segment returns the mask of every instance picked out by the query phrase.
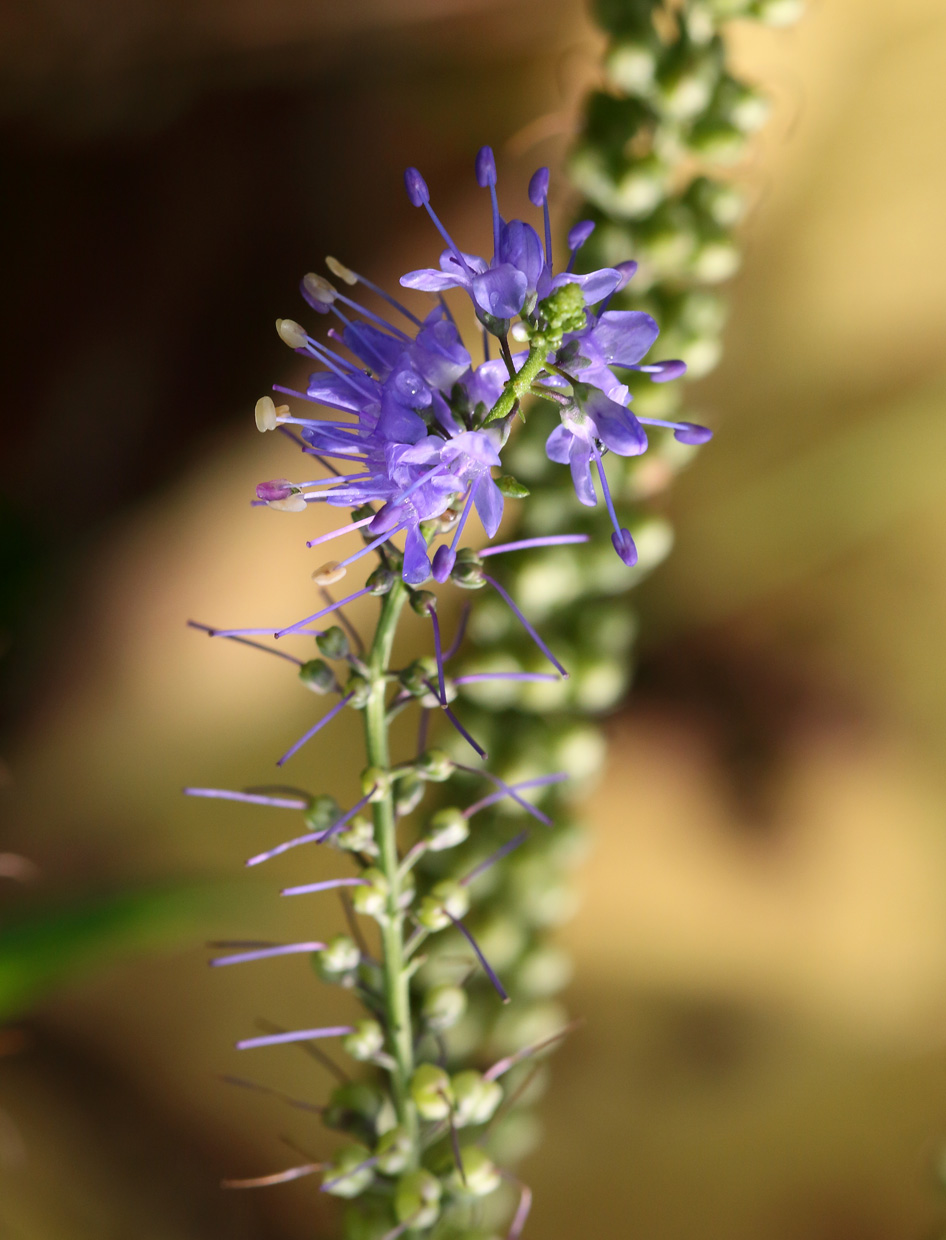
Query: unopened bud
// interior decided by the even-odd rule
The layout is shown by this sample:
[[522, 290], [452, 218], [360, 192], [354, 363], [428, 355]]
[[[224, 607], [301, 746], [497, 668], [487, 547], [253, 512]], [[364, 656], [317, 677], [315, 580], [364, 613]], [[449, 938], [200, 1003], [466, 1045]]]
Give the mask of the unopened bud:
[[531, 493], [528, 487], [511, 475], [505, 473], [495, 480], [500, 491], [505, 497], [518, 499], [528, 497]]
[[503, 1098], [503, 1090], [497, 1081], [487, 1081], [479, 1071], [467, 1070], [454, 1075], [451, 1080], [454, 1097], [454, 1122], [457, 1127], [476, 1125], [488, 1122], [497, 1110]]
[[396, 785], [394, 801], [395, 812], [399, 818], [410, 814], [417, 806], [423, 797], [425, 790], [425, 782], [417, 776], [412, 774], [401, 778]]
[[410, 597], [410, 604], [412, 608], [418, 615], [425, 616], [429, 614], [431, 610], [436, 610], [437, 601], [436, 597], [432, 592], [424, 590], [415, 590]]
[[371, 857], [379, 856], [379, 850], [375, 841], [372, 823], [365, 817], [358, 815], [351, 819], [344, 830], [333, 834], [330, 838], [330, 842], [341, 850], [360, 854]]
[[422, 1018], [433, 1032], [443, 1032], [452, 1027], [461, 1019], [466, 1010], [468, 1001], [465, 991], [460, 987], [449, 985], [440, 985], [431, 989], [424, 998], [421, 1010]]
[[458, 1167], [451, 1173], [449, 1183], [451, 1190], [458, 1196], [481, 1198], [490, 1195], [501, 1184], [501, 1176], [495, 1165], [485, 1152], [478, 1146], [470, 1145], [464, 1147], [459, 1154], [463, 1171]]
[[336, 678], [332, 669], [321, 659], [314, 659], [303, 663], [299, 669], [299, 679], [311, 690], [319, 694], [324, 694], [333, 690], [336, 685]]
[[402, 1176], [395, 1191], [395, 1213], [400, 1224], [409, 1224], [413, 1230], [420, 1230], [429, 1228], [436, 1222], [439, 1215], [439, 1204], [442, 1193], [440, 1181], [429, 1171], [419, 1169]]
[[423, 926], [432, 931], [438, 931], [446, 928], [469, 912], [470, 896], [467, 888], [452, 880], [446, 880], [435, 885], [427, 896], [423, 898], [417, 911], [417, 919]]
[[369, 797], [370, 802], [375, 802], [383, 799], [390, 787], [392, 781], [390, 771], [377, 766], [369, 766], [361, 772], [361, 786], [363, 795]]
[[372, 1160], [371, 1151], [359, 1143], [354, 1143], [343, 1146], [336, 1151], [331, 1161], [324, 1166], [323, 1190], [333, 1195], [346, 1198], [358, 1197], [370, 1184], [374, 1176], [374, 1167], [362, 1165]]
[[469, 822], [457, 807], [446, 807], [437, 811], [431, 818], [425, 839], [428, 851], [443, 851], [457, 846], [465, 841], [469, 835]]
[[374, 596], [381, 596], [390, 592], [395, 580], [395, 575], [387, 568], [380, 566], [373, 570], [366, 580], [366, 586]]
[[349, 705], [354, 709], [362, 709], [366, 706], [371, 694], [371, 685], [364, 677], [357, 673], [352, 673], [345, 685], [345, 694], [352, 696]]
[[358, 276], [338, 260], [332, 256], [327, 256], [325, 260], [326, 265], [333, 275], [347, 284], [351, 286], [356, 284], [358, 280]]
[[362, 1062], [367, 1062], [373, 1059], [384, 1046], [384, 1033], [381, 1026], [376, 1020], [366, 1019], [356, 1022], [355, 1031], [343, 1038], [342, 1045], [345, 1051], [353, 1058]]
[[433, 782], [442, 782], [448, 779], [454, 770], [454, 763], [444, 751], [437, 749], [430, 749], [419, 755], [415, 763], [415, 769], [425, 778]]
[[413, 1150], [410, 1134], [403, 1128], [399, 1126], [388, 1130], [379, 1140], [376, 1152], [378, 1169], [387, 1175], [398, 1175], [406, 1168], [410, 1161]]
[[319, 954], [317, 960], [318, 971], [336, 980], [337, 975], [352, 973], [358, 968], [361, 957], [360, 950], [355, 942], [347, 935], [339, 934], [333, 938]]
[[315, 584], [322, 586], [328, 586], [334, 584], [343, 579], [347, 572], [346, 568], [341, 566], [337, 561], [328, 561], [312, 573], [312, 579]]
[[332, 626], [327, 630], [316, 637], [316, 643], [320, 651], [327, 659], [338, 660], [345, 658], [349, 652], [349, 644], [347, 636], [341, 626]]
[[264, 396], [257, 401], [255, 407], [255, 418], [257, 429], [261, 432], [275, 430], [277, 426], [277, 419], [276, 408], [272, 399], [268, 396]]
[[413, 1100], [420, 1116], [426, 1120], [443, 1120], [449, 1116], [452, 1108], [453, 1097], [450, 1079], [445, 1070], [431, 1063], [422, 1063], [415, 1071], [411, 1079], [410, 1089]]
[[365, 884], [352, 888], [352, 905], [357, 913], [372, 917], [380, 922], [385, 919], [390, 888], [386, 877], [380, 870], [370, 867], [361, 874]]
[[276, 319], [276, 325], [277, 333], [288, 346], [294, 349], [305, 348], [308, 338], [306, 332], [298, 323], [290, 319]]

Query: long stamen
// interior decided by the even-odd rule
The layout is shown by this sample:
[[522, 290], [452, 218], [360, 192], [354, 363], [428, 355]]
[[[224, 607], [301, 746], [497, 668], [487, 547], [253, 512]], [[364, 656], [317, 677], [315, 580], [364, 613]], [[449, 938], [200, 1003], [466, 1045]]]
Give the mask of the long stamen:
[[263, 1176], [240, 1179], [225, 1179], [220, 1181], [220, 1186], [225, 1189], [250, 1189], [274, 1186], [299, 1179], [322, 1170], [325, 1165], [320, 1163], [308, 1163], [288, 1169], [285, 1171]]
[[447, 703], [440, 627], [435, 607], [432, 603], [427, 610], [432, 623], [435, 653], [438, 674], [439, 696], [441, 705], [446, 707]]
[[484, 1074], [484, 1079], [492, 1081], [503, 1075], [518, 1063], [566, 1037], [581, 1025], [582, 1021], [578, 1019], [571, 1022], [556, 1032], [540, 1040], [525, 1047], [493, 1064]]
[[343, 535], [354, 531], [370, 523], [375, 518], [373, 513], [367, 517], [336, 530], [330, 532], [312, 540], [307, 541], [306, 546], [311, 548], [332, 540]]
[[290, 1096], [277, 1089], [237, 1076], [229, 1074], [224, 1074], [217, 1078], [224, 1083], [262, 1093], [276, 1098], [295, 1108], [319, 1115], [324, 1114], [326, 1107], [322, 1105], [310, 1103]]
[[619, 525], [614, 507], [600, 453], [596, 444], [592, 440], [592, 448], [601, 485], [610, 518], [614, 527], [614, 532], [611, 537], [612, 544], [621, 561], [631, 568], [637, 562], [638, 552], [629, 530]]
[[408, 309], [382, 288], [365, 277], [340, 263], [337, 259], [328, 256], [325, 261], [331, 273], [349, 285], [359, 283], [374, 292], [418, 327], [422, 326], [421, 321]]
[[[283, 394], [328, 408], [335, 409], [345, 412], [354, 413], [349, 407], [322, 399], [317, 398], [305, 393], [279, 385], [274, 384], [271, 389]], [[314, 425], [322, 425], [321, 421], [315, 421]], [[356, 423], [347, 424], [354, 428]]]
[[[257, 642], [238, 637], [232, 637], [230, 640], [264, 652], [270, 653], [300, 666], [304, 661], [284, 651], [281, 651]], [[187, 626], [213, 635], [215, 631], [212, 626], [208, 626], [189, 620]]]
[[528, 195], [531, 203], [535, 206], [541, 206], [543, 210], [545, 238], [545, 257], [547, 269], [551, 272], [552, 266], [552, 249], [550, 219], [548, 203], [549, 170], [546, 166], [537, 170], [529, 182]]
[[644, 424], [658, 426], [673, 430], [675, 439], [686, 444], [697, 445], [707, 442], [712, 438], [712, 431], [695, 423], [667, 421], [645, 417], [637, 419]]
[[592, 441], [592, 449], [608, 513], [616, 533], [620, 533], [621, 528], [618, 522], [599, 449], [596, 444]]
[[357, 878], [341, 878], [321, 881], [309, 884], [300, 885], [284, 889], [279, 893], [284, 896], [292, 896], [306, 894], [314, 894], [342, 887], [349, 887], [369, 885], [367, 879]]
[[491, 967], [472, 934], [461, 920], [454, 917], [445, 907], [444, 912], [456, 928], [460, 930], [469, 943], [487, 976], [499, 995], [504, 1004], [510, 1001], [508, 994], [494, 971]]
[[444, 654], [444, 662], [447, 663], [454, 657], [461, 646], [470, 614], [471, 606], [470, 602], [465, 602], [461, 611], [456, 632], [449, 648]]
[[312, 953], [323, 950], [325, 946], [323, 942], [312, 941], [269, 947], [222, 957], [213, 958], [208, 962], [211, 967], [218, 967], [300, 953]]
[[544, 655], [559, 671], [563, 678], [567, 679], [569, 674], [552, 653], [534, 628], [525, 617], [505, 589], [493, 578], [483, 573], [483, 579], [491, 585], [497, 591], [513, 612], [516, 617]]
[[323, 831], [311, 831], [275, 846], [248, 859], [245, 864], [250, 868], [284, 853], [298, 846], [310, 843], [322, 843], [342, 830], [353, 817], [364, 808], [369, 801], [373, 791], [363, 797], [348, 811]]
[[450, 722], [459, 733], [463, 736], [478, 755], [485, 760], [488, 756], [487, 752], [472, 736], [461, 723], [449, 706], [445, 705], [443, 707], [444, 713]]
[[529, 831], [525, 829], [499, 848], [465, 876], [458, 881], [461, 886], [466, 886], [474, 880], [481, 874], [522, 845], [528, 839]]
[[548, 673], [514, 672], [486, 672], [469, 674], [455, 678], [453, 683], [458, 685], [496, 681], [506, 681], [531, 683], [546, 682], [558, 682], [560, 678], [554, 674]]
[[194, 787], [183, 788], [184, 795], [229, 800], [251, 804], [279, 808], [298, 810], [306, 810], [311, 802], [298, 798], [288, 798], [222, 789]]
[[236, 1043], [236, 1049], [242, 1050], [268, 1046], [308, 1041], [330, 1037], [344, 1036], [355, 1031], [354, 1027], [349, 1025], [342, 1025], [303, 1030], [276, 1033], [242, 1040]]
[[482, 188], [488, 187], [490, 192], [492, 208], [494, 254], [498, 255], [500, 242], [500, 233], [501, 221], [496, 190], [497, 176], [495, 160], [492, 149], [488, 146], [483, 146], [478, 153], [475, 162], [475, 172], [478, 185]]
[[337, 715], [348, 703], [355, 694], [349, 693], [334, 706], [310, 729], [285, 752], [278, 760], [276, 765], [281, 767], [302, 747]]
[[338, 568], [345, 569], [364, 555], [372, 551], [390, 539], [394, 534], [398, 533], [406, 528], [407, 523], [405, 522], [392, 529], [383, 533], [376, 539], [361, 550], [338, 564]]
[[[276, 639], [299, 631], [309, 624], [347, 604], [352, 602], [371, 592], [370, 587], [365, 587], [340, 601], [329, 605], [310, 616], [274, 633]], [[347, 527], [342, 532], [346, 532], [367, 522], [360, 522], [353, 526]], [[306, 544], [310, 547], [316, 545], [321, 539]]]
[[320, 1187], [320, 1191], [324, 1192], [328, 1192], [334, 1187], [345, 1180], [355, 1175], [364, 1169], [374, 1166], [378, 1161], [378, 1156], [372, 1156], [348, 1170], [324, 1182]]
[[508, 796], [513, 800], [526, 812], [546, 826], [552, 826], [552, 820], [540, 810], [523, 797], [519, 796], [516, 790], [517, 785], [511, 785], [486, 769], [478, 769], [456, 764], [458, 769], [474, 775], [482, 776], [502, 791], [502, 796]]
[[[536, 778], [510, 785], [510, 789], [521, 791], [536, 787], [562, 782], [568, 779], [568, 772], [558, 772], [553, 774]], [[472, 804], [463, 811], [463, 816], [468, 819], [481, 810], [505, 798], [508, 793], [503, 789], [487, 796]]]
[[563, 535], [550, 535], [518, 540], [504, 544], [494, 545], [485, 548], [477, 553], [481, 559], [505, 552], [540, 547], [576, 544], [587, 542], [590, 536], [586, 534], [567, 534]]
[[459, 248], [447, 232], [430, 204], [429, 197], [429, 190], [422, 176], [416, 168], [410, 167], [404, 172], [405, 186], [410, 200], [414, 206], [423, 206], [440, 234], [457, 259], [462, 268], [472, 277], [474, 273], [467, 263]]
[[584, 220], [576, 224], [570, 231], [567, 238], [567, 244], [570, 251], [570, 257], [566, 268], [567, 272], [572, 273], [578, 253], [595, 229], [595, 223], [590, 220]]

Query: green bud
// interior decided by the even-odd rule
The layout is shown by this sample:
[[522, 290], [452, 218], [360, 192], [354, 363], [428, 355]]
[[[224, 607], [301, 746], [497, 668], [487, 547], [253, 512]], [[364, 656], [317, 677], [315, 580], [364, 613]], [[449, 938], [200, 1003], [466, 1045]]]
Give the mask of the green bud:
[[308, 828], [314, 832], [320, 832], [325, 830], [341, 816], [341, 810], [337, 802], [331, 795], [321, 794], [314, 798], [309, 808], [304, 812], [303, 817]]
[[392, 776], [389, 770], [374, 766], [370, 766], [363, 770], [360, 777], [362, 794], [369, 797], [369, 803], [373, 803], [384, 799], [392, 784]]
[[463, 1171], [462, 1176], [458, 1167], [449, 1176], [449, 1187], [455, 1195], [463, 1197], [482, 1198], [494, 1192], [501, 1182], [501, 1176], [495, 1165], [485, 1152], [477, 1146], [470, 1145], [462, 1148], [460, 1154]]
[[361, 952], [356, 943], [348, 935], [340, 934], [330, 940], [326, 946], [316, 957], [316, 969], [325, 980], [336, 982], [344, 975], [353, 975], [357, 969], [361, 958]]
[[450, 849], [464, 842], [469, 836], [470, 830], [468, 821], [458, 807], [446, 807], [439, 810], [431, 817], [425, 837], [428, 850], [436, 852]]
[[547, 337], [558, 337], [554, 344], [550, 342], [550, 348], [557, 348], [563, 334], [575, 331], [580, 331], [585, 327], [586, 319], [584, 296], [580, 286], [574, 283], [569, 283], [561, 286], [539, 304], [539, 311], [547, 326], [543, 334]]
[[495, 481], [500, 491], [505, 497], [510, 498], [519, 499], [527, 497], [531, 494], [530, 489], [510, 474], [502, 474]]
[[340, 626], [334, 625], [316, 637], [316, 643], [320, 651], [327, 659], [338, 660], [345, 658], [349, 652], [349, 644], [348, 637]]
[[345, 829], [330, 837], [330, 843], [339, 849], [372, 857], [377, 857], [379, 850], [374, 839], [373, 826], [369, 820], [361, 815], [350, 820]]
[[371, 1151], [359, 1143], [352, 1143], [341, 1147], [336, 1151], [331, 1161], [326, 1164], [323, 1175], [323, 1191], [339, 1197], [352, 1198], [359, 1196], [370, 1185], [374, 1175], [373, 1167], [365, 1167], [361, 1165], [372, 1159]]
[[460, 919], [468, 912], [470, 904], [469, 892], [466, 887], [452, 880], [446, 880], [435, 885], [427, 896], [421, 900], [417, 913], [418, 922], [431, 931], [437, 931], [452, 925], [452, 919]]
[[384, 1134], [379, 1141], [376, 1152], [378, 1169], [386, 1175], [398, 1175], [405, 1169], [411, 1160], [412, 1152], [412, 1144], [410, 1136], [403, 1127], [394, 1127]]
[[450, 1079], [446, 1071], [432, 1063], [422, 1063], [414, 1071], [410, 1085], [411, 1095], [421, 1118], [427, 1120], [444, 1120], [451, 1114], [453, 1098]]
[[352, 695], [350, 705], [355, 709], [362, 709], [366, 706], [371, 694], [371, 686], [367, 679], [357, 673], [352, 673], [347, 680], [344, 693]]
[[415, 660], [398, 674], [399, 683], [410, 693], [417, 698], [429, 693], [428, 682], [435, 683], [437, 676], [437, 668], [435, 660], [431, 657], [423, 657]]
[[480, 589], [485, 585], [482, 566], [480, 562], [462, 561], [458, 558], [451, 572], [451, 579], [456, 586], [465, 589]]
[[421, 801], [425, 792], [425, 782], [414, 774], [409, 774], [398, 781], [395, 787], [394, 805], [397, 816], [402, 817], [411, 813]]
[[450, 778], [454, 770], [454, 764], [446, 753], [439, 749], [430, 749], [419, 755], [414, 765], [419, 774], [424, 778], [433, 782], [443, 782]]
[[425, 590], [414, 590], [410, 596], [410, 607], [419, 615], [424, 616], [428, 615], [431, 610], [436, 610], [437, 604], [436, 596], [432, 592]]
[[498, 1109], [503, 1097], [503, 1089], [497, 1081], [487, 1081], [482, 1074], [474, 1070], [467, 1070], [454, 1075], [451, 1080], [454, 1097], [454, 1124], [459, 1127], [483, 1124], [489, 1121]]
[[299, 670], [299, 678], [309, 689], [319, 694], [324, 694], [334, 690], [336, 683], [335, 672], [321, 659], [314, 659], [303, 663]]
[[422, 1016], [429, 1028], [435, 1032], [443, 1032], [452, 1027], [461, 1019], [466, 1010], [468, 1002], [466, 992], [458, 986], [444, 984], [434, 987], [425, 994], [421, 1009]]
[[388, 594], [396, 579], [395, 574], [382, 565], [371, 572], [366, 580], [366, 585], [374, 596], [382, 596]]
[[428, 1171], [420, 1169], [408, 1173], [399, 1179], [395, 1193], [395, 1213], [400, 1223], [410, 1223], [411, 1228], [419, 1230], [431, 1227], [439, 1215], [439, 1204], [442, 1193], [440, 1181]]
[[384, 1033], [382, 1027], [375, 1019], [363, 1019], [356, 1023], [354, 1032], [344, 1037], [342, 1043], [343, 1048], [352, 1058], [364, 1062], [371, 1061], [384, 1046]]
[[365, 884], [351, 888], [352, 905], [357, 913], [372, 917], [380, 923], [386, 920], [388, 900], [390, 889], [387, 879], [380, 870], [370, 867], [361, 874]]

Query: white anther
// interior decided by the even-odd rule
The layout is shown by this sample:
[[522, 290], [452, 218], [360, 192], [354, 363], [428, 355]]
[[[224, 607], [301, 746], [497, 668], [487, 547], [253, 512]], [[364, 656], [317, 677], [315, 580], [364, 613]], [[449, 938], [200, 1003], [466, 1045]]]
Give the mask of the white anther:
[[355, 285], [358, 281], [358, 276], [338, 260], [332, 256], [327, 256], [325, 260], [326, 265], [333, 275], [349, 285]]
[[290, 319], [276, 319], [276, 326], [277, 332], [284, 343], [295, 349], [304, 347], [307, 343], [307, 335], [304, 329], [296, 322]]
[[343, 567], [336, 561], [329, 561], [324, 564], [312, 574], [312, 579], [315, 584], [322, 586], [328, 586], [337, 583], [346, 575], [347, 569]]
[[334, 302], [337, 296], [337, 291], [331, 283], [323, 277], [311, 272], [304, 275], [303, 282], [304, 289], [313, 300], [322, 305], [328, 306]]
[[307, 506], [306, 501], [301, 493], [296, 492], [283, 499], [273, 500], [267, 502], [267, 506], [278, 511], [291, 512], [301, 512], [306, 510]]
[[260, 432], [264, 432], [276, 429], [277, 425], [277, 412], [273, 400], [268, 396], [264, 396], [257, 401], [255, 407], [255, 417], [257, 428]]

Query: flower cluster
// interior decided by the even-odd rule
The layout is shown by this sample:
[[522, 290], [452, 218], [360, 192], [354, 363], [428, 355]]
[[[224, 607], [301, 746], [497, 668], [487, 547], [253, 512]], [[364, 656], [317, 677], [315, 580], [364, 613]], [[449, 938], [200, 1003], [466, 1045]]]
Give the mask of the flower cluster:
[[[295, 320], [277, 320], [278, 335], [295, 351], [320, 363], [304, 393], [274, 388], [345, 417], [297, 417], [265, 396], [257, 403], [256, 418], [260, 431], [299, 426], [303, 452], [320, 460], [330, 476], [301, 483], [282, 479], [259, 484], [258, 501], [296, 512], [316, 502], [357, 510], [354, 522], [309, 545], [361, 528], [367, 544], [344, 560], [329, 562], [323, 573], [326, 582], [339, 580], [351, 564], [403, 532], [404, 549], [393, 553], [406, 584], [417, 587], [432, 577], [441, 582], [457, 572], [459, 539], [474, 507], [489, 539], [497, 534], [506, 496], [525, 492], [511, 477], [493, 477], [515, 417], [527, 396], [538, 396], [559, 406], [560, 421], [546, 439], [549, 459], [569, 466], [580, 503], [597, 504], [592, 465], [614, 528], [612, 542], [622, 561], [632, 566], [638, 557], [633, 540], [616, 515], [603, 461], [605, 454], [640, 455], [648, 446], [645, 425], [667, 426], [683, 443], [705, 443], [711, 432], [694, 424], [635, 417], [620, 370], [641, 370], [657, 383], [676, 378], [686, 370], [683, 361], [642, 361], [658, 337], [657, 323], [645, 312], [608, 310], [610, 300], [635, 273], [633, 261], [581, 275], [573, 271], [576, 256], [594, 227], [589, 221], [575, 225], [568, 237], [569, 256], [565, 270], [554, 272], [548, 202], [549, 169], [539, 169], [529, 184], [530, 201], [543, 210], [545, 242], [528, 222], [502, 219], [497, 199], [495, 160], [488, 146], [476, 158], [476, 177], [491, 196], [494, 250], [491, 262], [459, 249], [431, 205], [428, 187], [417, 169], [408, 168], [404, 180], [411, 203], [426, 210], [446, 244], [438, 268], [421, 269], [402, 276], [401, 285], [437, 295], [439, 301], [424, 319], [333, 258], [326, 264], [342, 285], [363, 285], [382, 296], [399, 318], [388, 322], [318, 275], [308, 274], [300, 284], [304, 298], [316, 313], [335, 316], [329, 345], [317, 342]], [[454, 288], [467, 292], [482, 328], [483, 359], [475, 365], [442, 294]], [[469, 586], [472, 565], [465, 559], [458, 570]], [[451, 535], [430, 557], [431, 543], [440, 535]], [[490, 340], [498, 340], [499, 357], [490, 357]], [[513, 352], [509, 341], [529, 347]]]

